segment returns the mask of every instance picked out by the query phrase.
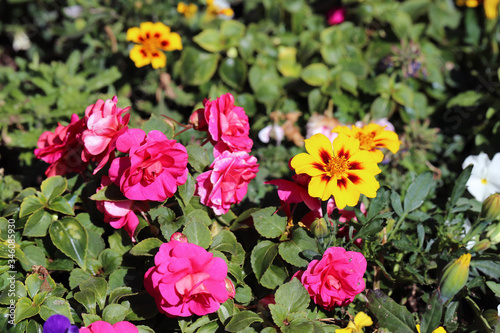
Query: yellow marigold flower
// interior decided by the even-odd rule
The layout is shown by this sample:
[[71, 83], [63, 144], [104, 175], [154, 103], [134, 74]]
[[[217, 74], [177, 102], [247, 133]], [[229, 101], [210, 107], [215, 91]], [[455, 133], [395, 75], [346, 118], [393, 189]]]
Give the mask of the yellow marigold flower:
[[479, 2], [478, 0], [456, 0], [456, 5], [459, 6], [464, 6], [464, 5], [470, 8], [474, 8], [478, 6]]
[[231, 8], [229, 3], [227, 1], [223, 0], [206, 0], [207, 6], [206, 10], [208, 15], [215, 16], [228, 16], [226, 17], [231, 18], [234, 16], [234, 12]]
[[399, 149], [400, 143], [398, 136], [395, 132], [387, 130], [383, 126], [373, 123], [371, 123], [360, 128], [354, 125], [350, 128], [346, 126], [337, 126], [331, 132], [342, 133], [360, 140], [360, 149], [368, 151], [374, 160], [378, 163], [382, 161], [384, 157], [383, 152], [379, 149], [384, 148], [389, 149], [392, 153], [396, 153]]
[[[440, 326], [440, 327], [436, 328], [438, 329], [433, 330], [433, 332], [431, 333], [447, 333], [445, 329], [444, 328]], [[416, 326], [418, 333], [422, 332], [420, 330], [420, 326], [418, 323]]]
[[483, 7], [484, 5], [485, 14], [488, 19], [494, 19], [498, 17], [498, 8], [500, 0], [485, 0]]
[[360, 312], [355, 316], [354, 321], [349, 321], [349, 323], [347, 327], [343, 329], [338, 329], [334, 332], [336, 333], [362, 333], [363, 331], [363, 327], [371, 326], [373, 323], [372, 319], [366, 314], [364, 312]]
[[127, 41], [131, 41], [137, 44], [130, 51], [129, 55], [137, 67], [142, 67], [146, 65], [151, 64], [154, 69], [161, 68], [166, 66], [166, 56], [162, 51], [182, 50], [181, 38], [179, 34], [170, 31], [169, 27], [160, 22], [155, 23], [149, 22], [144, 22], [138, 27], [129, 28], [127, 32]]
[[360, 149], [360, 140], [341, 133], [332, 143], [324, 134], [315, 134], [309, 139], [304, 140], [307, 152], [296, 155], [291, 161], [291, 165], [297, 174], [307, 174], [312, 177], [308, 187], [308, 192], [310, 196], [327, 200], [333, 195], [338, 208], [343, 209], [346, 205], [355, 206], [358, 202], [361, 193], [371, 198], [376, 197], [376, 191], [380, 186], [374, 175], [381, 172], [376, 163], [371, 157], [369, 152]]
[[198, 9], [198, 8], [195, 4], [191, 4], [187, 5], [185, 3], [181, 2], [180, 2], [177, 7], [177, 11], [182, 14], [187, 18], [189, 18], [193, 17], [196, 13]]

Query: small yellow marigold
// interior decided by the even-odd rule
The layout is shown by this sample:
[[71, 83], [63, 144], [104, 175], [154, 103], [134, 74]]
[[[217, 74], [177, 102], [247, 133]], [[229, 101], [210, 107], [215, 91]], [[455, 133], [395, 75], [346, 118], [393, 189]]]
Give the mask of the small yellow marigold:
[[332, 132], [343, 133], [360, 141], [360, 149], [368, 151], [375, 161], [378, 163], [382, 161], [384, 157], [383, 152], [379, 149], [384, 148], [389, 149], [392, 153], [396, 153], [399, 149], [400, 143], [398, 136], [395, 132], [387, 130], [383, 126], [373, 123], [371, 123], [362, 127], [358, 127], [354, 125], [350, 128], [346, 126], [338, 126], [333, 129]]
[[343, 209], [346, 205], [355, 206], [358, 202], [361, 193], [373, 199], [380, 185], [374, 176], [381, 172], [376, 163], [367, 151], [360, 149], [360, 143], [358, 139], [340, 133], [332, 143], [324, 134], [315, 134], [309, 139], [304, 140], [307, 152], [296, 155], [291, 161], [291, 167], [299, 174], [305, 173], [312, 177], [308, 187], [309, 196], [320, 198], [324, 201], [329, 199], [333, 194], [338, 209]]
[[137, 44], [130, 51], [129, 55], [130, 57], [138, 68], [151, 64], [154, 69], [161, 68], [166, 66], [166, 56], [162, 51], [182, 50], [181, 38], [179, 34], [170, 31], [169, 27], [160, 22], [155, 23], [149, 22], [142, 22], [139, 27], [129, 28], [127, 32], [127, 41], [131, 41]]
[[177, 7], [177, 11], [182, 14], [187, 18], [193, 18], [196, 13], [198, 9], [198, 8], [196, 5], [191, 3], [191, 4], [186, 5], [185, 3], [181, 2], [180, 2]]
[[373, 323], [372, 319], [366, 314], [364, 312], [360, 312], [355, 316], [354, 321], [349, 321], [349, 323], [347, 327], [343, 329], [338, 329], [334, 332], [336, 333], [362, 333], [363, 331], [363, 327], [371, 326]]
[[227, 1], [223, 0], [206, 0], [207, 6], [206, 11], [208, 15], [213, 16], [225, 16], [229, 18], [231, 18], [234, 16], [234, 12]]
[[[431, 333], [447, 333], [445, 329], [444, 328], [440, 326], [440, 327], [436, 328], [438, 329], [433, 330], [433, 332]], [[420, 330], [420, 326], [418, 323], [416, 326], [417, 330], [419, 333], [421, 332]]]

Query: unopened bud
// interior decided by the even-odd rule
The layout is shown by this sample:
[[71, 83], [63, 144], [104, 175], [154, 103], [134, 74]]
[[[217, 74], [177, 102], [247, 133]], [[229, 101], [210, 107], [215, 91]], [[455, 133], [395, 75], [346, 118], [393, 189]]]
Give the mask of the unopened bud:
[[203, 131], [207, 131], [208, 129], [208, 125], [205, 118], [205, 110], [203, 109], [199, 109], [195, 111], [192, 114], [189, 119], [189, 123], [192, 124], [195, 130]]
[[499, 193], [495, 193], [486, 198], [482, 205], [481, 213], [481, 217], [482, 217], [487, 220], [493, 221], [496, 220], [500, 220], [500, 195]]
[[486, 236], [490, 241], [493, 245], [494, 244], [500, 243], [500, 223], [495, 223], [497, 224], [493, 224], [487, 227], [486, 232]]
[[235, 288], [233, 283], [230, 279], [226, 277], [225, 280], [225, 286], [229, 296], [229, 298], [233, 299], [235, 296]]
[[469, 275], [469, 269], [471, 257], [471, 253], [466, 253], [454, 261], [447, 265], [444, 269], [440, 280], [438, 289], [441, 300], [445, 301], [454, 297], [465, 285], [468, 279]]
[[[483, 316], [491, 327], [494, 327], [500, 322], [499, 311], [498, 311], [494, 309], [488, 309], [484, 311], [482, 316]], [[500, 304], [499, 307], [500, 309]]]
[[484, 239], [479, 242], [475, 244], [471, 250], [473, 252], [479, 252], [484, 251], [490, 248], [491, 244], [491, 243], [488, 239]]
[[187, 236], [186, 236], [180, 232], [176, 232], [170, 237], [170, 241], [179, 241], [184, 243], [188, 243], [188, 239]]
[[311, 224], [310, 229], [311, 231], [316, 238], [322, 238], [328, 235], [328, 227], [326, 222], [324, 218], [318, 218]]

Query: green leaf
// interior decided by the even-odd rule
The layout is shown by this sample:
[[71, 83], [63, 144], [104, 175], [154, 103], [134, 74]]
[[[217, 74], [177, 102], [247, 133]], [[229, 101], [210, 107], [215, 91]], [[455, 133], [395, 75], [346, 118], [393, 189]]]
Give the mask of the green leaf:
[[321, 86], [325, 84], [329, 81], [329, 69], [325, 64], [321, 63], [314, 63], [304, 68], [301, 73], [301, 78], [308, 84], [312, 86]]
[[219, 251], [228, 252], [232, 254], [236, 254], [237, 239], [233, 233], [227, 230], [222, 230], [215, 236], [214, 236], [210, 249], [213, 250]]
[[58, 249], [76, 262], [82, 269], [86, 270], [86, 260], [88, 245], [88, 239], [86, 230], [80, 223], [79, 221], [73, 218], [63, 218], [63, 219], [55, 221], [51, 224], [49, 231], [50, 236], [53, 243]]
[[286, 226], [287, 222], [286, 218], [275, 214], [275, 207], [267, 207], [251, 214], [254, 222], [255, 228], [261, 235], [267, 238], [275, 238], [281, 236], [285, 231]]
[[129, 199], [124, 196], [120, 189], [116, 184], [112, 183], [111, 184], [105, 187], [100, 190], [95, 194], [90, 197], [91, 200], [102, 201], [129, 201]]
[[263, 319], [259, 315], [254, 312], [245, 310], [238, 313], [233, 316], [225, 328], [226, 331], [233, 332], [238, 332], [248, 327], [253, 323], [258, 322], [263, 322]]
[[74, 216], [74, 211], [69, 203], [65, 198], [61, 197], [56, 197], [48, 204], [48, 208], [63, 214], [70, 215]]
[[88, 326], [94, 322], [102, 320], [103, 319], [99, 316], [95, 314], [91, 314], [83, 313], [82, 316], [83, 322], [83, 326]]
[[367, 219], [370, 220], [379, 215], [382, 210], [386, 207], [387, 207], [389, 199], [389, 191], [387, 190], [383, 187], [382, 187], [377, 190], [377, 192], [376, 197], [371, 200], [367, 212]]
[[390, 198], [391, 200], [391, 205], [395, 212], [398, 216], [402, 216], [403, 214], [403, 210], [401, 202], [401, 199], [398, 193], [392, 190]]
[[84, 281], [91, 276], [91, 274], [79, 268], [75, 268], [77, 269], [72, 270], [69, 277], [69, 285], [71, 289], [75, 289], [78, 286]]
[[67, 186], [67, 181], [65, 177], [59, 176], [54, 176], [48, 178], [42, 182], [41, 187], [41, 191], [47, 199], [47, 203], [51, 203], [53, 199], [61, 195], [66, 190]]
[[104, 250], [99, 254], [98, 259], [101, 264], [105, 274], [109, 274], [111, 273], [120, 267], [122, 262], [122, 255], [119, 253], [109, 248]]
[[180, 60], [181, 64], [180, 67], [180, 75], [183, 82], [188, 85], [199, 86], [209, 81], [215, 73], [217, 69], [217, 65], [219, 58], [219, 54], [212, 54], [201, 52], [192, 47], [189, 46], [184, 49]]
[[26, 333], [43, 333], [43, 327], [39, 323], [34, 320], [29, 320], [26, 329]]
[[267, 288], [272, 290], [283, 284], [284, 281], [289, 277], [283, 261], [278, 258], [276, 258], [273, 263], [264, 273], [259, 282], [263, 286]]
[[19, 217], [21, 218], [27, 215], [31, 214], [44, 207], [44, 205], [41, 201], [40, 198], [34, 195], [32, 195], [25, 198], [24, 199], [21, 204], [20, 208]]
[[434, 293], [427, 307], [426, 312], [422, 316], [420, 331], [422, 333], [431, 333], [438, 327], [441, 322], [441, 318], [443, 313], [443, 304], [439, 300], [436, 293]]
[[406, 85], [401, 83], [399, 83], [395, 85], [394, 90], [392, 94], [393, 99], [398, 103], [402, 105], [410, 107], [413, 106], [414, 94], [414, 93], [413, 89]]
[[454, 106], [465, 107], [470, 107], [478, 104], [479, 101], [484, 95], [474, 90], [470, 90], [459, 94], [449, 100], [446, 106], [448, 109], [454, 107]]
[[222, 51], [224, 48], [224, 46], [221, 34], [215, 29], [208, 28], [203, 30], [202, 32], [197, 35], [193, 37], [193, 41], [201, 47], [206, 50], [213, 53]]
[[236, 20], [224, 20], [221, 24], [220, 31], [222, 35], [226, 42], [225, 49], [231, 46], [237, 46], [240, 41], [243, 37], [245, 33], [246, 26], [242, 23]]
[[289, 263], [295, 266], [300, 267], [304, 267], [308, 265], [309, 261], [305, 259], [301, 255], [303, 251], [308, 250], [318, 251], [316, 240], [313, 238], [311, 238], [303, 228], [299, 228], [293, 231], [291, 239], [287, 241], [280, 243], [279, 248], [279, 253], [284, 260]]
[[96, 297], [93, 291], [91, 290], [85, 289], [74, 294], [74, 299], [76, 300], [86, 308], [87, 312], [88, 313], [92, 314], [96, 314]]
[[80, 290], [84, 291], [89, 290], [93, 292], [95, 297], [95, 300], [101, 310], [104, 308], [108, 290], [108, 284], [104, 278], [89, 277], [84, 281], [80, 285]]
[[163, 118], [153, 114], [150, 117], [141, 127], [141, 128], [145, 133], [149, 133], [151, 131], [156, 130], [161, 132], [165, 134], [168, 139], [172, 139], [173, 133], [173, 128], [166, 122], [165, 118]]
[[123, 300], [121, 304], [127, 306], [126, 304], [130, 305], [130, 311], [127, 315], [125, 319], [127, 321], [138, 321], [148, 319], [153, 317], [158, 314], [158, 310], [156, 306], [154, 298], [147, 293], [145, 291], [144, 293], [134, 294], [136, 295], [125, 296], [121, 298]]
[[258, 280], [260, 280], [264, 274], [271, 266], [274, 259], [278, 253], [278, 245], [269, 241], [265, 240], [258, 243], [253, 249], [251, 255], [251, 265], [254, 272]]
[[186, 183], [178, 187], [178, 193], [182, 200], [184, 207], [188, 205], [195, 192], [195, 182], [193, 177], [189, 174], [188, 173]]
[[351, 93], [355, 96], [358, 96], [357, 87], [358, 80], [357, 79], [355, 74], [351, 72], [347, 71], [343, 71], [342, 73], [341, 71], [339, 78], [340, 82], [340, 86], [345, 90]]
[[375, 119], [379, 119], [388, 117], [392, 109], [395, 104], [388, 98], [385, 98], [380, 96], [375, 99], [370, 108], [370, 112], [374, 120]]
[[209, 247], [212, 242], [212, 239], [210, 231], [206, 225], [201, 222], [195, 220], [191, 220], [191, 221], [187, 223], [183, 230], [183, 234], [187, 237], [189, 242], [200, 246], [206, 249]]
[[188, 145], [186, 147], [188, 155], [188, 161], [191, 166], [198, 172], [202, 173], [204, 170], [209, 164], [209, 156], [205, 148], [202, 147], [197, 145]]
[[37, 293], [39, 292], [41, 287], [44, 280], [40, 279], [38, 273], [29, 274], [25, 281], [25, 285], [28, 292], [28, 295], [32, 298], [34, 298]]
[[16, 324], [25, 319], [28, 318], [32, 317], [38, 314], [40, 310], [40, 306], [32, 304], [32, 300], [26, 297], [23, 297], [18, 300], [15, 307], [14, 317], [14, 323]]
[[44, 210], [40, 209], [31, 215], [28, 219], [25, 225], [23, 232], [23, 236], [30, 237], [42, 237], [46, 236], [48, 229], [52, 221], [52, 217], [49, 213]]
[[496, 297], [500, 297], [500, 283], [496, 283], [492, 281], [487, 281], [486, 284], [495, 294]]
[[163, 243], [160, 239], [156, 238], [149, 238], [142, 241], [137, 244], [130, 250], [130, 254], [137, 256], [153, 256], [152, 250], [155, 250], [160, 247]]
[[30, 245], [28, 246], [23, 248], [22, 251], [24, 253], [26, 257], [27, 263], [21, 261], [21, 264], [26, 271], [28, 271], [32, 270], [32, 266], [35, 265], [40, 265], [44, 267], [48, 267], [48, 261], [46, 257], [45, 256], [45, 252], [39, 247], [34, 245]]
[[99, 74], [87, 80], [86, 85], [90, 91], [97, 91], [110, 85], [121, 77], [122, 75], [116, 66], [109, 68], [109, 69], [98, 71]]
[[223, 82], [227, 84], [231, 88], [239, 90], [243, 87], [246, 80], [247, 72], [247, 68], [244, 62], [237, 58], [225, 58], [219, 66], [218, 72]]
[[114, 324], [118, 322], [123, 321], [128, 313], [129, 309], [119, 304], [110, 304], [105, 307], [103, 311], [102, 316], [103, 321], [105, 321], [113, 325]]
[[414, 333], [416, 325], [413, 317], [406, 307], [399, 305], [380, 290], [368, 290], [367, 295], [368, 302], [367, 304], [368, 308], [375, 316], [378, 319], [380, 326], [388, 329], [393, 332], [404, 333]]
[[277, 291], [275, 297], [276, 304], [280, 304], [286, 307], [288, 313], [295, 312], [303, 311], [309, 306], [310, 300], [310, 295], [298, 279], [292, 279], [291, 281], [279, 287]]
[[[27, 296], [27, 290], [23, 283], [20, 281], [15, 281], [14, 288], [14, 290], [12, 290], [10, 288], [4, 288], [1, 294], [0, 295], [0, 304], [6, 305], [10, 305], [11, 299], [19, 299]], [[15, 296], [10, 294], [14, 291]]]
[[404, 199], [404, 212], [408, 213], [416, 209], [422, 205], [430, 190], [433, 184], [433, 178], [432, 173], [426, 172], [419, 175], [415, 180], [409, 187]]
[[457, 203], [459, 199], [463, 194], [466, 188], [466, 184], [470, 177], [472, 169], [472, 165], [469, 165], [462, 171], [460, 175], [456, 181], [449, 200], [450, 206], [450, 208], [454, 206]]
[[71, 313], [71, 309], [69, 303], [65, 299], [58, 297], [47, 297], [41, 306], [40, 311], [40, 315], [45, 322], [51, 315], [56, 314], [60, 314], [65, 316], [71, 320], [71, 323], [74, 323]]

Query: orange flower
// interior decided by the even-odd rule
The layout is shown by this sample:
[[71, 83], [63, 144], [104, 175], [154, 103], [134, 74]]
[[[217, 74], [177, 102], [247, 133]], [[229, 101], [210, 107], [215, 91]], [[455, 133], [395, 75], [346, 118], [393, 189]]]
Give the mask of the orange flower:
[[166, 66], [166, 56], [162, 51], [182, 50], [181, 38], [179, 34], [170, 31], [169, 27], [160, 22], [155, 23], [149, 22], [142, 22], [139, 27], [129, 28], [127, 32], [127, 41], [131, 41], [137, 44], [130, 51], [129, 55], [130, 57], [138, 68], [151, 64], [154, 69], [161, 68]]
[[182, 14], [187, 18], [189, 18], [193, 17], [196, 13], [198, 9], [198, 7], [194, 4], [188, 4], [188, 5], [182, 2], [180, 2], [177, 7], [177, 11]]
[[383, 152], [379, 149], [384, 148], [389, 149], [392, 153], [396, 153], [399, 150], [400, 142], [397, 134], [393, 131], [385, 130], [383, 126], [373, 123], [371, 123], [360, 128], [354, 125], [350, 128], [346, 126], [338, 126], [333, 129], [332, 132], [343, 133], [360, 141], [360, 149], [368, 151], [377, 164], [382, 161], [384, 157]]
[[360, 141], [345, 134], [340, 134], [332, 143], [324, 134], [316, 134], [309, 139], [304, 140], [307, 152], [296, 155], [291, 161], [291, 165], [298, 175], [304, 173], [312, 177], [308, 187], [308, 192], [310, 196], [327, 200], [333, 195], [338, 208], [343, 209], [346, 205], [354, 206], [358, 203], [360, 194], [373, 198], [380, 185], [374, 176], [381, 172], [376, 163], [367, 151], [360, 149]]

